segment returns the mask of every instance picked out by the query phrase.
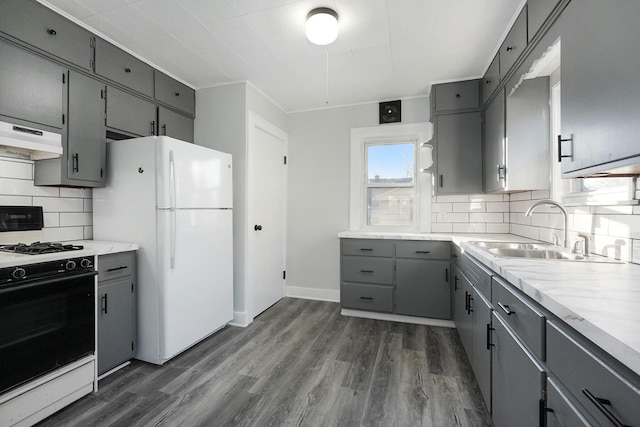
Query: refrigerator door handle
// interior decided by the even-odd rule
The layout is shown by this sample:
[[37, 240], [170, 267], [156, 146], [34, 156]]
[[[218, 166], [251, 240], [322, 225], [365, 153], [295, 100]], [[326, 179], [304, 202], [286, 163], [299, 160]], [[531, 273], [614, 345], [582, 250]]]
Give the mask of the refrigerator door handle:
[[176, 239], [176, 181], [174, 160], [173, 151], [169, 151], [169, 163], [170, 185], [169, 189], [170, 193], [170, 204], [169, 208], [170, 214], [170, 262], [171, 270], [175, 268]]

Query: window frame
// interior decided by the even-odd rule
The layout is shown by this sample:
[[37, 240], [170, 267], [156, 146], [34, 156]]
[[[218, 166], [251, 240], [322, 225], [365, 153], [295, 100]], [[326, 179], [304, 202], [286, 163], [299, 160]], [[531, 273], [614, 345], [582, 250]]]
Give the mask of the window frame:
[[[431, 211], [432, 175], [430, 171], [421, 171], [420, 166], [422, 161], [419, 148], [421, 144], [430, 140], [433, 134], [432, 123], [424, 122], [425, 123], [401, 124], [391, 124], [379, 126], [351, 129], [350, 166], [349, 223], [349, 231], [414, 232], [431, 232]], [[393, 226], [367, 225], [367, 202], [365, 184], [368, 180], [367, 174], [366, 151], [367, 144], [395, 143], [410, 142], [414, 144], [414, 205], [413, 222], [411, 226]], [[394, 188], [403, 186], [398, 184], [388, 185]]]

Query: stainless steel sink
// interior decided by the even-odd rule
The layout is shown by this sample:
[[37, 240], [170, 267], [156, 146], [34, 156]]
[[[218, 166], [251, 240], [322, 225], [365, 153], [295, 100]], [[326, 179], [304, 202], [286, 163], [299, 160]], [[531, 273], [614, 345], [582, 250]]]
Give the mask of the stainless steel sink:
[[600, 256], [586, 256], [572, 253], [565, 248], [543, 243], [498, 242], [469, 242], [474, 245], [486, 251], [491, 254], [501, 257], [516, 258], [559, 260], [590, 262], [621, 263], [620, 261]]

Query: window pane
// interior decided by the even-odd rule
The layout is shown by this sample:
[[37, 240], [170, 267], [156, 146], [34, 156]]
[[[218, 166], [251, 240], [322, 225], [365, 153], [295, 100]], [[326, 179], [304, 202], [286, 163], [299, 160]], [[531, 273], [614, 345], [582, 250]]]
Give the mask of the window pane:
[[412, 187], [403, 187], [401, 188], [368, 188], [367, 197], [367, 225], [374, 226], [378, 225], [385, 226], [413, 226], [413, 219], [414, 191]]
[[398, 143], [400, 144], [367, 145], [367, 174], [369, 183], [386, 183], [390, 184], [403, 183], [412, 183], [414, 175], [414, 149], [415, 145], [412, 143]]

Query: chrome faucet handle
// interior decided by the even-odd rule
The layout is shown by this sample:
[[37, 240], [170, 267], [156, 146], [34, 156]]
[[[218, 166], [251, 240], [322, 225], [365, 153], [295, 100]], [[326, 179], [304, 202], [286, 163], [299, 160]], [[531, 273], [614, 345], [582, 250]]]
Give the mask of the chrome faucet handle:
[[584, 241], [583, 252], [585, 256], [589, 256], [591, 253], [591, 240], [592, 238], [590, 234], [585, 232], [579, 232], [577, 233], [578, 237], [580, 237], [584, 239]]
[[552, 240], [552, 244], [557, 246], [559, 245], [559, 241], [560, 239], [558, 235], [554, 233], [552, 233], [551, 236]]

